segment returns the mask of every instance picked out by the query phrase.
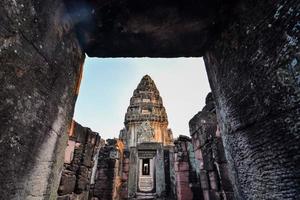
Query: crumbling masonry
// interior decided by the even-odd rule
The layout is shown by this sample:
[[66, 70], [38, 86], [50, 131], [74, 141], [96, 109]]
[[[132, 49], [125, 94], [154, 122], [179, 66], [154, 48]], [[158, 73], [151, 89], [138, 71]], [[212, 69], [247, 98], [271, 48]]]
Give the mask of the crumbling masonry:
[[[229, 200], [234, 199], [232, 184], [229, 177], [228, 168], [220, 132], [217, 128], [215, 105], [211, 93], [207, 96], [206, 105], [190, 122], [190, 126], [192, 138], [182, 135], [173, 142], [171, 131], [166, 129], [166, 124], [155, 127], [157, 122], [151, 125], [148, 120], [155, 119], [167, 120], [167, 115], [154, 82], [147, 74], [144, 76], [131, 99], [125, 118], [126, 127], [120, 131], [120, 139], [108, 139], [105, 144], [97, 134], [73, 121], [69, 134], [69, 139], [65, 154], [65, 162], [59, 187], [57, 200], [105, 200], [143, 199], [180, 200]], [[137, 119], [140, 124], [137, 128], [136, 136], [133, 127], [128, 126], [128, 119]], [[133, 147], [129, 148], [130, 142], [137, 140], [137, 150]], [[167, 144], [162, 151], [158, 140]], [[162, 177], [153, 176], [157, 172]], [[149, 135], [149, 131], [153, 131], [153, 135]], [[159, 159], [163, 156], [163, 162]], [[144, 174], [144, 170], [150, 171]], [[135, 118], [131, 116], [135, 114]]]
[[[67, 140], [80, 80], [85, 54], [97, 57], [160, 57], [203, 56], [216, 107], [216, 115], [227, 161], [228, 176], [232, 181], [232, 188], [237, 199], [300, 199], [299, 136], [300, 96], [299, 73], [300, 75], [299, 34], [300, 1], [296, 0], [282, 0], [266, 1], [244, 0], [219, 1], [215, 0], [183, 1], [160, 0], [148, 1], [141, 0], [103, 1], [80, 0], [76, 1], [50, 0], [7, 0], [0, 3], [0, 152], [1, 163], [0, 168], [0, 191], [3, 199], [55, 199], [58, 191]], [[213, 178], [222, 171], [223, 162], [215, 156], [213, 169], [204, 167], [201, 173], [216, 174], [206, 181], [212, 185], [205, 190], [209, 195], [230, 194], [230, 189], [224, 187], [223, 181], [219, 187], [213, 186]], [[197, 145], [198, 151], [208, 152], [206, 148]], [[203, 166], [206, 161], [203, 154]]]

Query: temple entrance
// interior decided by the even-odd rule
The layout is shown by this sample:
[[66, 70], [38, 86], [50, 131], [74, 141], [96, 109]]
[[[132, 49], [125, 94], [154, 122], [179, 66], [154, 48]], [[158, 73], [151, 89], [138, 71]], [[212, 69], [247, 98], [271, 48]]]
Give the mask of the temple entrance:
[[122, 129], [119, 138], [125, 145], [125, 149], [129, 150], [130, 158], [128, 184], [128, 194], [130, 199], [135, 199], [147, 198], [152, 199], [156, 198], [165, 199], [166, 182], [165, 171], [170, 171], [166, 168], [164, 156], [164, 150], [170, 150], [172, 153], [173, 145], [173, 136], [172, 132], [168, 127], [168, 122], [167, 115], [160, 96], [160, 94], [154, 82], [149, 75], [145, 75], [139, 83], [130, 100], [130, 104], [125, 115], [124, 129]]
[[138, 172], [138, 191], [141, 192], [155, 192], [155, 163], [156, 151], [139, 150], [138, 153], [138, 167], [139, 165]]

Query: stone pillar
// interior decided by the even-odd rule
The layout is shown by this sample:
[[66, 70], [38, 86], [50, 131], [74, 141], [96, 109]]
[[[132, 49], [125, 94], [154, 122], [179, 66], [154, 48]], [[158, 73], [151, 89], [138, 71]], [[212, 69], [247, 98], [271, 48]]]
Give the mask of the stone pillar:
[[155, 170], [156, 190], [156, 194], [157, 194], [159, 198], [164, 198], [166, 194], [165, 193], [165, 176], [164, 159], [164, 150], [162, 144], [158, 144], [157, 153], [155, 159]]
[[129, 169], [128, 186], [128, 193], [129, 199], [134, 197], [136, 196], [137, 188], [137, 170], [138, 164], [137, 159], [138, 159], [137, 155], [138, 153], [136, 149], [136, 147], [130, 147], [130, 158]]
[[224, 143], [227, 158], [229, 162], [234, 180], [235, 191], [238, 199], [300, 199], [300, 170], [299, 166], [300, 160], [299, 138], [300, 126], [299, 122], [300, 110], [300, 84], [299, 80], [300, 74], [299, 33], [300, 29], [299, 20], [300, 2], [296, 0], [284, 1], [251, 1], [243, 0], [239, 4], [232, 19], [227, 22], [226, 26], [204, 57], [208, 75], [213, 94], [216, 100], [217, 114]]
[[176, 182], [175, 165], [175, 158], [174, 147], [172, 146], [169, 150], [169, 164], [170, 162], [169, 166], [170, 174], [169, 172], [170, 176], [170, 186], [169, 184], [170, 190], [168, 195], [167, 193], [168, 198], [172, 200], [172, 199], [176, 199]]
[[122, 177], [122, 186], [120, 194], [121, 199], [124, 200], [128, 199], [128, 185], [129, 173], [130, 153], [129, 151], [125, 149], [123, 155], [123, 160]]
[[1, 162], [0, 171], [0, 188], [1, 198], [10, 200], [19, 199], [55, 199], [63, 163], [63, 156], [67, 141], [67, 132], [71, 122], [75, 101], [77, 81], [80, 75], [80, 67], [83, 63], [84, 55], [81, 51], [75, 35], [71, 29], [70, 18], [66, 14], [62, 0], [22, 0], [20, 1], [1, 1], [0, 8], [1, 27], [0, 32], [0, 118], [0, 158]]
[[191, 139], [186, 136], [181, 136], [174, 142], [175, 144], [175, 166], [176, 184], [177, 196], [177, 200], [191, 200], [193, 199], [193, 195], [192, 191], [190, 187], [190, 178], [189, 180], [190, 174], [190, 169], [189, 156], [187, 147], [190, 140]]

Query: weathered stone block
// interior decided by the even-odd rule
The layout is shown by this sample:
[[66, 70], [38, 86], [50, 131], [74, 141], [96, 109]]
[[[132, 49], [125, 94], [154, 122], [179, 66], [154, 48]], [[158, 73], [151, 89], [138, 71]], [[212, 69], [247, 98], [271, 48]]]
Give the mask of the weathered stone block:
[[203, 189], [203, 196], [204, 200], [212, 200], [210, 198], [210, 194], [209, 190], [205, 189]]
[[201, 172], [200, 170], [200, 180], [201, 186], [203, 190], [209, 190], [210, 187], [209, 182], [208, 176], [206, 171], [202, 170]]
[[220, 183], [218, 179], [218, 177], [215, 171], [209, 171], [208, 174], [210, 185], [211, 189], [214, 190], [219, 191], [220, 188], [219, 188], [218, 184]]
[[219, 164], [220, 176], [220, 178], [222, 182], [222, 189], [227, 192], [233, 192], [232, 181], [230, 179], [229, 170], [228, 168], [228, 164], [224, 163], [220, 163], [222, 164]]
[[211, 190], [209, 192], [209, 199], [212, 200], [221, 200], [222, 198], [221, 193], [217, 191]]
[[182, 184], [182, 182], [178, 188], [177, 186], [177, 200], [193, 200], [193, 195], [188, 183]]
[[58, 196], [56, 200], [71, 200], [70, 197], [70, 195], [65, 195], [61, 196]]
[[76, 142], [83, 144], [87, 143], [86, 142], [86, 138], [88, 133], [87, 132], [87, 128], [86, 128], [81, 125], [77, 123], [75, 123], [74, 128], [74, 135], [71, 137], [75, 137]]
[[61, 195], [70, 194], [74, 191], [76, 182], [76, 176], [74, 175], [63, 175], [61, 178], [60, 187], [59, 185], [58, 194]]
[[196, 151], [195, 149], [195, 159], [199, 160], [203, 160], [203, 157], [201, 149], [197, 149]]
[[187, 171], [178, 171], [176, 174], [176, 179], [179, 185], [180, 184], [185, 184], [189, 185], [190, 182], [189, 177], [189, 172]]
[[88, 144], [85, 146], [85, 150], [83, 160], [83, 165], [88, 166], [86, 167], [91, 167], [93, 163], [92, 164], [94, 150], [94, 146], [92, 144]]
[[[199, 134], [199, 147], [201, 148], [210, 142], [210, 134], [204, 131], [201, 131]], [[196, 143], [198, 143], [197, 141]]]
[[205, 170], [209, 170], [210, 171], [214, 170], [214, 159], [212, 154], [212, 150], [211, 146], [207, 146], [209, 145], [205, 146], [202, 150], [203, 160], [203, 167]]
[[226, 160], [225, 152], [222, 140], [221, 138], [216, 138], [218, 137], [214, 138], [213, 145], [213, 151], [215, 159], [216, 162], [219, 163], [227, 163], [227, 158]]
[[124, 164], [123, 166], [123, 170], [124, 172], [128, 172], [129, 170], [129, 164]]
[[179, 162], [178, 165], [178, 171], [181, 172], [185, 171], [189, 171], [189, 163], [187, 162]]

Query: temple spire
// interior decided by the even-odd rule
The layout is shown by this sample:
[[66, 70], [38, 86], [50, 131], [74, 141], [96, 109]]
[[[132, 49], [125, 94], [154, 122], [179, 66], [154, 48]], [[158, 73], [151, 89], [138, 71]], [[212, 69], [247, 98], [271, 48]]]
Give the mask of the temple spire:
[[130, 100], [130, 104], [127, 110], [127, 112], [125, 116], [125, 125], [129, 123], [130, 122], [147, 121], [158, 121], [168, 123], [167, 116], [165, 109], [163, 105], [162, 99], [159, 94], [159, 92], [154, 82], [150, 76], [148, 75], [144, 75], [137, 87], [134, 91], [133, 95]]
[[141, 91], [147, 91], [157, 93], [159, 94], [159, 92], [154, 82], [150, 76], [149, 75], [145, 75], [141, 80], [136, 89], [136, 90]]

